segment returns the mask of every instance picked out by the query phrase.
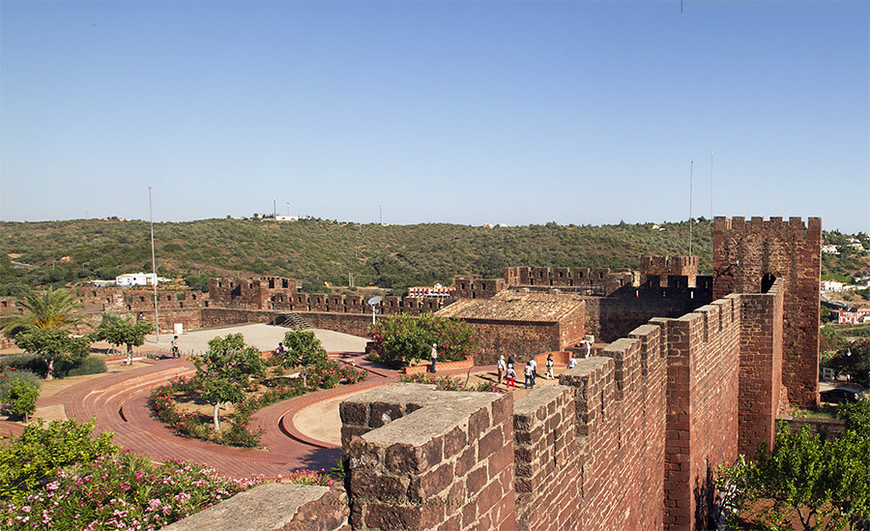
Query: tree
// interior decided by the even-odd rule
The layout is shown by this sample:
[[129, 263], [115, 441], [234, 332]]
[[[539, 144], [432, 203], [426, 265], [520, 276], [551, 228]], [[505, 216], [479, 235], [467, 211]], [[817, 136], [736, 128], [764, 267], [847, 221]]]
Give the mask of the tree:
[[[739, 510], [761, 499], [767, 499], [773, 502], [758, 513], [759, 523], [770, 529], [784, 529], [799, 523], [804, 529], [842, 529], [847, 523], [854, 529], [862, 529], [870, 523], [870, 438], [867, 433], [870, 403], [850, 407], [844, 414], [858, 418], [847, 422], [847, 428], [843, 435], [834, 440], [824, 440], [817, 434], [812, 434], [806, 426], [796, 433], [792, 433], [784, 421], [778, 425], [773, 450], [762, 448], [755, 462], [719, 468], [717, 486], [720, 492], [725, 494], [724, 505]], [[855, 426], [864, 426], [863, 431], [856, 431]]]
[[18, 333], [48, 328], [53, 329], [67, 329], [79, 323], [82, 319], [75, 313], [82, 305], [71, 292], [63, 289], [50, 289], [39, 293], [30, 291], [15, 300], [15, 305], [24, 311], [18, 313], [14, 313], [4, 317], [0, 322], [0, 329], [4, 330], [7, 336], [14, 338]]
[[59, 360], [69, 361], [81, 359], [87, 357], [89, 353], [90, 338], [86, 336], [78, 338], [72, 337], [67, 331], [57, 328], [38, 328], [33, 330], [20, 332], [15, 336], [14, 341], [17, 346], [41, 359], [46, 364], [46, 379], [51, 380], [54, 376], [54, 363]]
[[457, 361], [474, 354], [477, 348], [478, 340], [476, 329], [468, 323], [435, 316], [434, 314], [423, 314], [418, 317], [401, 314], [386, 317], [371, 327], [371, 332], [374, 342], [373, 351], [377, 361], [394, 367], [424, 359], [429, 355], [433, 343], [437, 345], [439, 359], [445, 361]]
[[243, 390], [249, 383], [251, 377], [264, 377], [266, 365], [259, 350], [255, 347], [246, 345], [242, 334], [229, 334], [224, 338], [216, 337], [209, 341], [209, 349], [201, 356], [196, 356], [192, 358], [197, 368], [196, 378], [200, 381], [202, 398], [214, 407], [213, 417], [215, 430], [220, 431], [219, 410], [225, 402], [236, 403], [245, 399]]
[[281, 362], [282, 366], [287, 367], [304, 367], [302, 371], [303, 383], [307, 388], [308, 382], [308, 367], [323, 368], [329, 363], [328, 354], [320, 341], [312, 331], [294, 330], [286, 333], [282, 342], [288, 349], [282, 357]]
[[106, 341], [116, 346], [126, 344], [127, 364], [132, 364], [132, 350], [134, 346], [140, 346], [144, 344], [145, 336], [153, 330], [153, 323], [146, 321], [134, 321], [120, 317], [116, 314], [110, 312], [102, 313], [101, 322], [97, 329], [96, 334], [97, 339]]
[[288, 349], [285, 353], [282, 360], [282, 365], [289, 366], [319, 365], [325, 363], [328, 359], [328, 355], [322, 344], [313, 332], [301, 330], [294, 330], [286, 333], [282, 342]]
[[10, 404], [12, 413], [19, 416], [26, 422], [36, 409], [36, 404], [39, 394], [39, 389], [34, 383], [19, 379], [15, 379], [9, 391], [7, 400]]
[[870, 338], [862, 338], [841, 347], [834, 356], [827, 364], [839, 372], [847, 373], [851, 376], [852, 380], [861, 385], [866, 387], [870, 386]]

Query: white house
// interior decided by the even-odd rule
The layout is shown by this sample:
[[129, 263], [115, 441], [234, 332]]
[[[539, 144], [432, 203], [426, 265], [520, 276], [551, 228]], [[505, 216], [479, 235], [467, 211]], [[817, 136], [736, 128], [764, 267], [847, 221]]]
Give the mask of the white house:
[[831, 280], [821, 281], [821, 287], [822, 291], [827, 292], [838, 292], [843, 290], [844, 285], [842, 282]]
[[140, 273], [126, 274], [116, 277], [115, 282], [117, 286], [124, 286], [128, 287], [133, 286], [151, 286], [157, 284], [158, 280], [156, 275], [152, 273]]

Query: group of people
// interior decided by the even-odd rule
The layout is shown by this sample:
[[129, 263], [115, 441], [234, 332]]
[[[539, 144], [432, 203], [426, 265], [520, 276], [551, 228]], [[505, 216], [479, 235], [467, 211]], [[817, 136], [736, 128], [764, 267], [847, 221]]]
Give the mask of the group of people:
[[[512, 354], [506, 360], [504, 355], [501, 354], [497, 362], [498, 383], [501, 384], [504, 377], [507, 388], [516, 388], [516, 372], [514, 368], [515, 360]], [[533, 389], [537, 375], [537, 362], [533, 356], [526, 364], [524, 368], [524, 374], [525, 378], [524, 385], [524, 389]], [[553, 369], [554, 365], [553, 355], [549, 353], [545, 362], [546, 370], [545, 379], [554, 379]], [[584, 348], [584, 359], [588, 358], [590, 354], [591, 348], [590, 342], [585, 339], [581, 341], [580, 346]], [[577, 359], [572, 357], [568, 363], [568, 369], [573, 369], [577, 363]]]

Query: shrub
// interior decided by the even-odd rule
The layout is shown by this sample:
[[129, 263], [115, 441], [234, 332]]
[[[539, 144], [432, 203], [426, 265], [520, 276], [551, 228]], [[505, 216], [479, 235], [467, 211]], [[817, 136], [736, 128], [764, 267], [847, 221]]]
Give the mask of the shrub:
[[16, 370], [12, 367], [6, 368], [0, 368], [0, 402], [4, 401], [8, 398], [8, 393], [11, 388], [13, 383], [17, 380], [32, 383], [38, 387], [43, 380], [42, 378], [30, 371], [26, 370]]
[[28, 371], [37, 375], [44, 374], [46, 370], [46, 366], [43, 361], [32, 354], [18, 354], [3, 357], [3, 364], [4, 366], [17, 371]]
[[103, 356], [91, 355], [79, 361], [75, 367], [68, 371], [67, 376], [74, 376], [94, 374], [98, 374], [107, 372], [107, 367]]
[[39, 389], [36, 384], [18, 379], [16, 379], [12, 384], [8, 394], [8, 400], [10, 404], [12, 413], [22, 418], [27, 421], [28, 417], [34, 413], [36, 409], [36, 404], [39, 394]]
[[320, 365], [328, 362], [328, 356], [320, 341], [312, 331], [294, 330], [286, 333], [282, 343], [289, 349], [283, 354], [282, 364], [286, 367], [290, 366], [311, 365]]
[[0, 524], [8, 529], [21, 530], [38, 528], [55, 529], [145, 529], [154, 530], [191, 515], [262, 482], [261, 478], [237, 480], [220, 477], [211, 469], [202, 466], [171, 461], [156, 467], [146, 457], [125, 453], [116, 456], [102, 455], [92, 460], [57, 471], [43, 487], [34, 489], [19, 499], [0, 506]]
[[74, 419], [66, 421], [56, 420], [51, 422], [46, 426], [41, 418], [27, 426], [19, 437], [11, 436], [8, 444], [0, 448], [0, 498], [9, 497], [29, 490], [50, 477], [61, 467], [84, 461], [90, 461], [99, 456], [116, 454], [119, 448], [110, 442], [114, 434], [103, 432], [95, 439], [90, 436], [95, 424], [95, 420], [80, 424]]
[[309, 389], [315, 390], [318, 389], [327, 389], [335, 387], [341, 381], [341, 376], [337, 361], [329, 361], [326, 363], [312, 368], [307, 375], [307, 382]]

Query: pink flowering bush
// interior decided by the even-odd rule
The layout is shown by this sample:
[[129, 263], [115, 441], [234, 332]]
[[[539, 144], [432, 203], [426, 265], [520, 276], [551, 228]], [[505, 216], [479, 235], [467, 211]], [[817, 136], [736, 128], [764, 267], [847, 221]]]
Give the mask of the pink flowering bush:
[[124, 453], [116, 456], [102, 456], [91, 462], [58, 470], [54, 478], [41, 489], [36, 489], [0, 504], [0, 527], [11, 530], [52, 529], [133, 529], [154, 530], [191, 515], [262, 482], [260, 478], [239, 480], [220, 477], [211, 469], [203, 466], [171, 461], [156, 467], [146, 458], [130, 453]]
[[199, 511], [262, 482], [262, 477], [240, 480], [224, 478], [204, 466], [171, 461], [159, 466], [144, 457], [130, 453], [118, 453], [118, 447], [110, 443], [113, 434], [105, 431], [95, 439], [90, 435], [95, 422], [79, 424], [74, 420], [53, 422], [47, 426], [37, 423], [27, 427], [21, 437], [12, 436], [0, 445], [0, 462], [4, 467], [5, 488], [0, 491], [0, 529], [20, 530], [43, 529], [142, 529], [157, 529]]
[[299, 470], [295, 471], [285, 478], [285, 482], [293, 484], [324, 486], [332, 487], [336, 482], [330, 478], [328, 474], [325, 470], [322, 469], [318, 471], [308, 470]]
[[217, 433], [210, 424], [202, 419], [200, 415], [178, 411], [174, 397], [178, 393], [190, 393], [196, 390], [196, 379], [174, 378], [169, 384], [153, 389], [150, 396], [150, 405], [155, 415], [170, 428], [181, 436], [200, 439], [230, 446], [249, 447], [256, 447], [264, 430], [252, 430], [248, 424], [251, 413], [256, 410], [249, 407], [240, 407], [229, 420], [229, 428]]
[[331, 360], [310, 368], [307, 374], [307, 382], [310, 390], [333, 388], [340, 383], [345, 383], [352, 384], [364, 380], [367, 376], [367, 371], [343, 364]]

